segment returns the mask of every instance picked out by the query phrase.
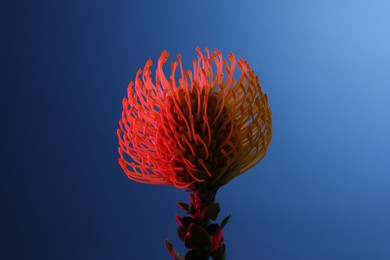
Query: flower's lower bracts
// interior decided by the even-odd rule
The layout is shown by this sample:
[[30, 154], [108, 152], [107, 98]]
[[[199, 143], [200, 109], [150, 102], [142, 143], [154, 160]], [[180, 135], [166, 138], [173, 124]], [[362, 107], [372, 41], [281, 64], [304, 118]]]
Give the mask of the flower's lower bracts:
[[176, 214], [176, 219], [179, 225], [178, 230], [178, 235], [188, 249], [186, 254], [183, 258], [166, 239], [166, 247], [175, 260], [209, 260], [210, 256], [214, 260], [222, 260], [226, 259], [226, 246], [223, 240], [223, 228], [227, 222], [230, 216], [226, 217], [221, 224], [211, 223], [211, 221], [216, 219], [220, 209], [219, 204], [215, 202], [215, 196], [217, 190], [206, 188], [201, 185], [196, 185], [196, 187], [191, 187], [190, 201], [190, 205], [182, 202], [178, 202], [178, 206], [186, 213], [190, 215], [182, 217]]

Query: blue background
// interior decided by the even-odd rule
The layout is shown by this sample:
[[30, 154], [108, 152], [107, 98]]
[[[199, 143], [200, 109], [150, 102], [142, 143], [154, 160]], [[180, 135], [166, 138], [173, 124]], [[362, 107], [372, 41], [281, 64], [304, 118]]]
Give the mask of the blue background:
[[0, 259], [171, 259], [163, 244], [166, 237], [183, 253], [184, 249], [176, 235], [177, 224], [173, 215], [180, 211], [174, 202], [188, 200], [186, 192], [166, 186], [143, 185], [129, 181], [118, 165], [116, 130], [121, 113], [121, 104], [128, 83], [149, 57], [156, 61], [163, 49], [169, 50], [173, 59], [180, 51], [187, 66], [196, 57], [195, 46], [220, 49], [226, 58], [230, 51], [246, 59], [259, 76], [264, 91], [268, 93], [273, 113], [273, 139], [267, 155], [261, 163], [222, 188], [217, 197], [223, 208], [219, 218], [233, 214], [224, 232], [229, 259], [390, 259], [390, 15], [390, 2], [386, 0], [270, 1], [157, 1], [16, 1], [1, 1], [1, 120], [1, 204]]

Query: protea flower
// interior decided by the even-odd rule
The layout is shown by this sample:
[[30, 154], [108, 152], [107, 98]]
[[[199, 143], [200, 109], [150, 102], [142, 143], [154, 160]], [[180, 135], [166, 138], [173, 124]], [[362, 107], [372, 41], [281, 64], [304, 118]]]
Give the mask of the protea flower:
[[[206, 47], [206, 56], [197, 47], [198, 59], [193, 61], [193, 70], [183, 70], [181, 56], [171, 64], [171, 75], [167, 79], [162, 68], [169, 55], [165, 50], [159, 58], [154, 81], [150, 68], [153, 61], [147, 60], [144, 69], [137, 72], [135, 83], [129, 82], [127, 96], [123, 101], [123, 110], [117, 134], [119, 139], [119, 164], [131, 180], [143, 183], [172, 185], [179, 188], [187, 188], [194, 193], [191, 206], [181, 203], [181, 207], [192, 216], [192, 224], [200, 225], [205, 230], [209, 229], [209, 221], [215, 216], [201, 216], [203, 211], [211, 205], [219, 211], [219, 205], [215, 206], [214, 197], [218, 188], [257, 164], [265, 155], [272, 137], [272, 113], [268, 105], [267, 95], [263, 93], [258, 78], [247, 63], [239, 57], [238, 64], [241, 73], [238, 79], [234, 78], [237, 64], [235, 57], [231, 52], [227, 60], [223, 60], [221, 52], [217, 50], [211, 53]], [[212, 255], [220, 246], [211, 241], [222, 242], [222, 229], [207, 232], [211, 242], [201, 246]], [[189, 234], [189, 225], [185, 225], [178, 220], [185, 234]], [[177, 80], [176, 71], [179, 66], [180, 75]]]

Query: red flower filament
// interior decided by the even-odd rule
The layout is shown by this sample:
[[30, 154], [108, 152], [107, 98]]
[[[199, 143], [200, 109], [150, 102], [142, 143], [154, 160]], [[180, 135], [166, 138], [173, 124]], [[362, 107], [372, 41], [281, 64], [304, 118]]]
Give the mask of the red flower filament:
[[[233, 77], [237, 63], [233, 53], [228, 56], [229, 62], [223, 59], [218, 49], [210, 54], [206, 47], [206, 56], [197, 47], [198, 59], [193, 61], [193, 70], [183, 70], [181, 55], [171, 66], [171, 74], [168, 80], [163, 71], [163, 66], [169, 55], [165, 50], [160, 56], [154, 82], [150, 68], [153, 61], [148, 60], [143, 70], [137, 71], [135, 83], [129, 82], [127, 98], [123, 99], [123, 110], [117, 133], [119, 140], [119, 164], [130, 179], [138, 182], [154, 184], [166, 184], [184, 188], [202, 182], [219, 187], [252, 167], [264, 157], [272, 136], [272, 113], [268, 105], [267, 95], [263, 93], [257, 77], [246, 62], [239, 58], [238, 64], [241, 74], [237, 82]], [[175, 73], [179, 66], [180, 78], [176, 80]]]

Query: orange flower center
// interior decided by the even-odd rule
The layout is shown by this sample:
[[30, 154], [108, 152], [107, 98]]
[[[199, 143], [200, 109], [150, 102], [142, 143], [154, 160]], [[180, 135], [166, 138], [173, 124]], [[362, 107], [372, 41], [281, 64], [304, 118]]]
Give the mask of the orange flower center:
[[236, 144], [239, 138], [239, 132], [235, 127], [233, 118], [220, 93], [211, 88], [202, 88], [195, 86], [186, 92], [183, 88], [178, 88], [173, 95], [166, 97], [166, 105], [159, 113], [159, 127], [156, 142], [156, 151], [163, 160], [160, 162], [168, 165], [160, 165], [160, 169], [166, 169], [164, 176], [171, 178], [184, 183], [202, 182], [206, 181], [212, 183], [227, 170], [234, 160], [237, 152], [236, 148]]

